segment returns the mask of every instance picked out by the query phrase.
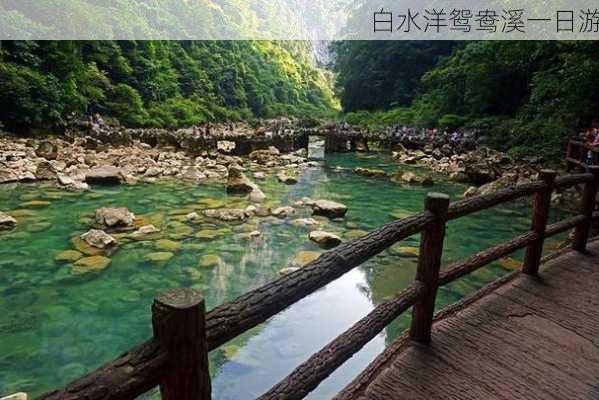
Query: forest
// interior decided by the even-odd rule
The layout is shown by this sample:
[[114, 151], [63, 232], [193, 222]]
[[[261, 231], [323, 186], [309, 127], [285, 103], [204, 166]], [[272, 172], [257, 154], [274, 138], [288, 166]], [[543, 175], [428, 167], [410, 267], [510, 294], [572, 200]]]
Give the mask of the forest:
[[70, 120], [95, 113], [114, 117], [127, 126], [176, 128], [211, 121], [244, 120], [282, 116], [304, 116], [334, 118], [368, 128], [399, 124], [416, 127], [452, 130], [463, 127], [485, 131], [490, 145], [516, 156], [543, 155], [551, 160], [560, 157], [566, 139], [578, 130], [592, 125], [599, 102], [599, 61], [596, 57], [599, 47], [596, 41], [501, 42], [497, 41], [460, 42], [444, 41], [344, 41], [331, 43], [331, 60], [327, 67], [318, 62], [314, 44], [306, 41], [5, 41], [0, 44], [0, 120], [6, 129], [17, 132], [48, 131], [62, 127]]
[[396, 123], [420, 127], [435, 127], [451, 130], [461, 127], [480, 129], [488, 133], [489, 144], [516, 156], [543, 155], [549, 159], [561, 158], [568, 137], [579, 130], [589, 128], [596, 118], [599, 105], [599, 44], [595, 41], [540, 41], [416, 42], [401, 41], [385, 42], [348, 42], [335, 43], [336, 55], [337, 90], [348, 122], [371, 127]]
[[336, 103], [331, 87], [331, 73], [315, 67], [310, 46], [304, 42], [233, 41], [178, 42], [174, 41], [8, 41], [0, 43], [0, 119], [6, 128], [15, 131], [29, 131], [33, 128], [48, 131], [62, 126], [71, 119], [95, 113], [115, 117], [124, 125], [147, 127], [182, 127], [209, 121], [236, 120], [285, 115], [302, 115], [325, 116], [335, 109]]

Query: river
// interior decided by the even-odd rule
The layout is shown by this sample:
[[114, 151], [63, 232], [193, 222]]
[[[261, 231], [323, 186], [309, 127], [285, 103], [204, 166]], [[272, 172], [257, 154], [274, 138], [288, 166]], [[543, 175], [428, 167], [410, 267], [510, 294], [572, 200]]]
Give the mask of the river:
[[[166, 288], [191, 286], [203, 291], [209, 309], [278, 277], [280, 272], [300, 251], [319, 252], [324, 251], [307, 239], [309, 229], [291, 224], [292, 219], [311, 216], [307, 208], [297, 208], [295, 215], [284, 220], [272, 217], [253, 219], [242, 225], [211, 224], [193, 225], [184, 221], [187, 213], [215, 207], [246, 207], [249, 203], [244, 198], [227, 196], [222, 186], [197, 186], [167, 179], [158, 183], [100, 187], [81, 193], [68, 192], [47, 184], [25, 184], [4, 187], [0, 194], [0, 209], [18, 218], [18, 228], [0, 235], [0, 395], [22, 390], [35, 395], [64, 384], [92, 370], [151, 335], [150, 305], [156, 293]], [[413, 282], [418, 237], [410, 238], [376, 257], [239, 338], [211, 353], [214, 400], [239, 400], [255, 398], [380, 303]], [[457, 200], [465, 188], [436, 175], [434, 187], [410, 186], [353, 174], [352, 169], [358, 166], [397, 171], [399, 167], [386, 154], [327, 154], [320, 166], [307, 169], [296, 185], [284, 185], [271, 176], [259, 183], [271, 206], [292, 204], [303, 197], [334, 200], [346, 204], [350, 210], [343, 220], [320, 219], [321, 228], [349, 240], [390, 221], [421, 211], [425, 194], [430, 191], [444, 192]], [[71, 240], [90, 228], [95, 209], [102, 207], [128, 207], [142, 222], [154, 224], [162, 230], [153, 240], [131, 240], [118, 236], [123, 244], [111, 257], [111, 266], [99, 272], [79, 273], [67, 262], [54, 260], [58, 253], [75, 248]], [[443, 261], [456, 260], [524, 232], [529, 228], [529, 207], [521, 202], [449, 222]], [[397, 320], [311, 394], [311, 399], [328, 399], [354, 377], [408, 325], [409, 313]], [[491, 265], [440, 290], [437, 304], [440, 309], [514, 268], [521, 257], [520, 252], [504, 262]], [[148, 253], [172, 253], [167, 261], [149, 261]], [[249, 231], [261, 231], [261, 237], [250, 237]], [[556, 248], [557, 240], [547, 242], [547, 248]]]

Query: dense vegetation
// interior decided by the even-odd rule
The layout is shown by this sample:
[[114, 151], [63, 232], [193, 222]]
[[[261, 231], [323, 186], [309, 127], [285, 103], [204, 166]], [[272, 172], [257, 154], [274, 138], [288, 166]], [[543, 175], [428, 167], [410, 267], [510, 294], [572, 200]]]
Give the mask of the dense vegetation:
[[[389, 42], [385, 44], [373, 42], [349, 42], [336, 44], [338, 57], [335, 66], [339, 75], [338, 88], [347, 119], [351, 122], [372, 125], [398, 123], [423, 127], [455, 128], [463, 125], [486, 129], [490, 143], [515, 155], [540, 154], [556, 159], [562, 156], [564, 142], [570, 134], [591, 124], [599, 109], [599, 43], [594, 41], [579, 42], [513, 42], [485, 41], [459, 43], [447, 57], [426, 57], [427, 51], [441, 44], [429, 43]], [[369, 60], [368, 69], [361, 63], [352, 63], [354, 59]], [[370, 92], [364, 91], [364, 85], [371, 83], [374, 90]], [[408, 90], [395, 89], [405, 84], [409, 84]], [[357, 111], [375, 109], [379, 112]], [[446, 54], [440, 49], [437, 54]]]
[[217, 120], [234, 120], [285, 115], [321, 115], [332, 111], [335, 105], [330, 83], [330, 74], [314, 66], [310, 47], [304, 42], [234, 41], [38, 41], [11, 41], [0, 43], [0, 121], [8, 128], [16, 131], [34, 128], [49, 129], [63, 125], [69, 118], [84, 116], [95, 112], [118, 118], [122, 123], [133, 126], [177, 127]]

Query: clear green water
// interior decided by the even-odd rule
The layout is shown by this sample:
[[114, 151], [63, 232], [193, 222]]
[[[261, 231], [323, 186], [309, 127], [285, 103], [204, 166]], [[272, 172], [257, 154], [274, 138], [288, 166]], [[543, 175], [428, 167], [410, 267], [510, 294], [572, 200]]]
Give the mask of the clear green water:
[[[0, 234], [0, 395], [16, 391], [26, 391], [34, 395], [64, 384], [95, 368], [151, 335], [150, 305], [156, 293], [166, 288], [188, 286], [201, 288], [211, 308], [276, 278], [297, 252], [303, 250], [322, 251], [307, 239], [308, 230], [274, 218], [256, 219], [239, 226], [187, 225], [182, 217], [189, 212], [216, 206], [242, 207], [249, 204], [243, 199], [227, 196], [222, 187], [193, 186], [171, 181], [158, 184], [114, 187], [95, 187], [91, 192], [75, 194], [49, 186], [31, 185], [4, 186], [0, 192], [0, 210], [19, 214], [17, 230]], [[238, 400], [255, 398], [328, 342], [383, 301], [411, 283], [415, 271], [416, 259], [401, 253], [395, 248], [385, 252], [236, 340], [211, 354], [214, 399]], [[273, 205], [289, 205], [304, 196], [335, 200], [347, 204], [350, 211], [344, 220], [324, 222], [323, 229], [347, 238], [375, 228], [398, 217], [420, 211], [425, 193], [432, 190], [448, 193], [455, 199], [464, 191], [464, 186], [444, 182], [441, 177], [433, 188], [406, 186], [359, 176], [347, 170], [359, 166], [398, 170], [385, 155], [344, 154], [327, 156], [323, 166], [306, 170], [297, 186], [285, 186], [271, 178], [260, 184]], [[54, 261], [55, 254], [73, 247], [71, 239], [88, 230], [95, 209], [107, 206], [127, 207], [138, 216], [162, 229], [159, 236], [179, 242], [182, 246], [170, 261], [160, 264], [144, 261], [144, 255], [158, 251], [156, 241], [131, 241], [123, 244], [111, 257], [111, 266], [105, 271], [74, 275], [69, 264]], [[529, 226], [528, 208], [523, 203], [484, 212], [449, 223], [445, 245], [445, 261], [456, 260], [524, 232]], [[341, 388], [384, 348], [409, 323], [407, 314], [389, 327], [319, 387], [309, 398], [328, 399]], [[506, 272], [498, 263], [440, 290], [438, 307], [449, 304]], [[208, 254], [218, 255], [221, 259], [214, 268], [199, 267], [199, 258]], [[212, 241], [194, 237], [200, 229], [219, 229], [220, 236]], [[401, 242], [400, 246], [418, 247], [418, 237]], [[247, 233], [254, 230], [262, 231], [263, 239], [249, 239]], [[310, 216], [309, 210], [299, 208], [294, 218]], [[49, 205], [35, 206], [27, 203], [33, 200], [49, 201]]]

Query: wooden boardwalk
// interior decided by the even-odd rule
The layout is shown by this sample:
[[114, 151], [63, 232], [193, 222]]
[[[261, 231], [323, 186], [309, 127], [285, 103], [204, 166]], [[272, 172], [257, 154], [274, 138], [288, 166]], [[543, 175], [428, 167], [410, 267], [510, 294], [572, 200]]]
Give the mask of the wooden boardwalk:
[[417, 344], [404, 337], [391, 346], [359, 377], [339, 395], [337, 399], [384, 400], [402, 399], [419, 400], [444, 399], [523, 399], [532, 400], [599, 399], [599, 240], [589, 244], [589, 253], [568, 252], [546, 263], [540, 271], [541, 279], [517, 273], [466, 301], [438, 319], [433, 326], [432, 341], [429, 346]]

